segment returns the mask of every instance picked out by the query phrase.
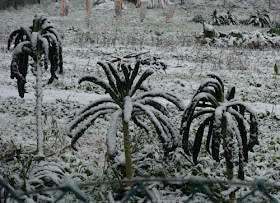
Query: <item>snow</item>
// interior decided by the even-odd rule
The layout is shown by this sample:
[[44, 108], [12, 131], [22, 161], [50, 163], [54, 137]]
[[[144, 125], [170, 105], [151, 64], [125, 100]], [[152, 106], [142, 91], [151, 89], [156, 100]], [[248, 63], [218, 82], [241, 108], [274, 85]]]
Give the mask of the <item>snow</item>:
[[150, 109], [150, 108], [145, 106], [140, 103], [136, 102], [134, 102], [134, 106], [137, 107], [138, 107], [146, 113], [144, 114], [147, 114], [155, 126], [155, 128], [157, 128], [160, 132], [160, 136], [163, 138], [164, 142], [163, 144], [168, 148], [171, 148], [171, 143], [172, 145], [171, 141], [170, 136], [169, 136], [164, 132], [163, 127], [159, 122], [155, 115], [154, 114]]
[[[256, 48], [275, 47], [279, 47], [280, 45], [280, 37], [277, 35], [270, 36], [269, 34], [261, 32], [262, 31], [258, 30], [250, 32], [242, 32], [239, 30], [233, 30], [228, 33], [222, 33], [226, 35], [225, 37], [222, 37], [220, 32], [218, 32], [217, 37], [212, 40], [203, 37], [203, 33], [200, 33], [200, 40], [205, 41], [207, 44], [216, 46], [227, 47], [237, 47], [235, 46], [242, 47]], [[242, 37], [235, 37], [235, 35], [239, 35]]]
[[131, 118], [133, 106], [133, 104], [131, 100], [131, 97], [130, 96], [126, 96], [124, 99], [124, 113], [123, 111], [124, 117], [124, 122], [129, 123], [129, 122]]
[[[43, 157], [44, 157], [43, 146], [43, 142], [44, 138], [42, 126], [42, 99], [43, 95], [42, 90], [42, 68], [40, 65], [39, 59], [36, 63], [36, 95], [35, 93], [36, 99], [36, 108], [37, 134], [37, 140], [38, 156]], [[32, 35], [33, 37], [33, 34]]]
[[180, 99], [173, 95], [168, 94], [165, 92], [158, 90], [153, 90], [151, 91], [142, 93], [132, 98], [132, 102], [133, 101], [141, 100], [142, 98], [151, 97], [161, 97], [172, 103], [178, 107], [181, 110], [185, 109], [185, 107], [183, 103]]
[[116, 141], [117, 127], [117, 123], [118, 119], [122, 114], [123, 113], [121, 109], [118, 109], [112, 116], [111, 121], [111, 125], [108, 131], [106, 139], [107, 146], [107, 150], [110, 157], [114, 157], [116, 150]]
[[30, 35], [32, 35], [31, 32], [30, 27], [28, 26], [21, 26], [21, 28], [25, 33], [28, 38], [31, 39], [32, 36]]
[[40, 35], [38, 35], [38, 39], [42, 42], [42, 46], [44, 50], [44, 65], [46, 70], [48, 67], [48, 63], [49, 59], [48, 54], [49, 56], [49, 44], [48, 40]]
[[81, 124], [81, 125], [75, 134], [72, 134], [70, 131], [71, 129], [73, 129], [81, 120], [79, 116], [76, 120], [73, 120], [76, 122], [71, 123], [68, 127], [70, 130], [69, 130], [66, 131], [71, 133], [68, 134], [68, 136], [72, 138], [71, 144], [72, 148], [78, 151], [78, 150], [76, 147], [76, 143], [77, 141], [90, 126], [94, 124], [95, 121], [99, 116], [104, 115], [109, 113], [113, 113], [114, 111], [115, 110], [109, 108], [104, 110], [103, 109], [95, 112], [91, 117]]
[[[145, 85], [151, 90], [168, 92], [177, 96], [183, 102], [182, 109], [190, 102], [193, 95], [209, 72], [219, 73], [225, 84], [225, 91], [230, 86], [236, 86], [236, 96], [253, 109], [259, 121], [259, 143], [248, 154], [248, 162], [244, 166], [245, 180], [263, 179], [273, 183], [279, 181], [279, 157], [280, 144], [279, 132], [280, 120], [279, 76], [273, 72], [273, 65], [280, 60], [279, 49], [271, 47], [256, 48], [223, 46], [219, 47], [197, 44], [195, 37], [202, 29], [202, 25], [190, 22], [196, 12], [208, 16], [215, 10], [212, 6], [222, 6], [224, 1], [196, 1], [192, 0], [182, 7], [178, 5], [172, 23], [166, 25], [164, 11], [159, 9], [151, 9], [147, 11], [147, 19], [141, 23], [138, 17], [139, 11], [134, 5], [124, 2], [127, 6], [121, 21], [114, 20], [114, 11], [102, 10], [94, 10], [88, 26], [85, 21], [85, 9], [81, 0], [72, 1], [68, 17], [63, 18], [59, 15], [61, 8], [53, 2], [46, 4], [42, 0], [40, 5], [27, 6], [16, 11], [12, 9], [0, 11], [0, 20], [2, 27], [0, 33], [0, 176], [10, 180], [16, 189], [23, 188], [23, 180], [20, 175], [22, 167], [21, 160], [27, 162], [27, 157], [36, 150], [35, 89], [35, 78], [29, 67], [26, 79], [26, 93], [24, 99], [18, 97], [16, 80], [10, 79], [10, 66], [13, 52], [6, 52], [7, 40], [10, 32], [20, 26], [31, 25], [35, 12], [45, 12], [58, 30], [55, 35], [60, 35], [62, 39], [64, 65], [64, 73], [50, 85], [47, 85], [49, 73], [42, 70], [43, 100], [43, 132], [45, 136], [44, 147], [47, 163], [55, 162], [64, 170], [63, 177], [59, 180], [60, 175], [46, 172], [60, 185], [64, 184], [66, 179], [74, 179], [79, 182], [85, 182], [97, 180], [117, 180], [112, 168], [116, 169], [119, 175], [122, 161], [114, 162], [108, 161], [106, 137], [111, 123], [111, 115], [100, 116], [77, 142], [78, 153], [70, 147], [71, 140], [66, 134], [66, 127], [83, 108], [96, 100], [108, 97], [102, 88], [87, 82], [78, 84], [78, 80], [85, 75], [93, 75], [106, 80], [106, 76], [100, 66], [96, 66], [98, 61], [109, 61], [115, 56], [124, 56], [131, 53], [150, 52], [142, 56], [143, 58], [160, 57], [167, 65], [165, 72], [157, 71], [147, 79]], [[131, 122], [130, 131], [132, 142], [132, 158], [135, 175], [149, 177], [191, 177], [195, 176], [224, 179], [225, 163], [223, 159], [217, 164], [206, 151], [203, 142], [198, 165], [194, 165], [180, 147], [180, 137], [178, 148], [164, 159], [162, 146], [148, 118], [139, 116], [140, 121], [150, 130], [149, 134], [144, 133]], [[183, 193], [176, 185], [168, 186], [161, 183], [148, 184], [161, 201], [170, 202], [176, 200], [181, 202], [187, 199], [190, 189]], [[234, 15], [244, 19], [256, 10], [250, 7], [266, 8], [269, 6], [263, 1], [244, 1], [232, 0], [225, 2], [229, 5], [238, 5], [234, 9]], [[82, 188], [90, 197], [91, 201], [110, 201], [105, 192], [111, 193], [110, 199], [115, 198], [117, 194], [109, 187], [96, 187], [94, 191]], [[177, 130], [180, 125], [182, 113], [174, 105], [159, 97], [153, 97], [169, 111], [170, 119]], [[214, 27], [216, 30], [228, 33], [232, 30], [249, 33], [257, 33], [256, 31], [266, 34], [267, 29], [237, 25]], [[122, 136], [118, 122], [116, 134], [116, 157], [123, 158]], [[227, 202], [228, 198], [219, 185], [214, 184], [209, 188], [216, 196]], [[4, 161], [14, 149], [20, 149], [23, 156], [8, 162]], [[190, 132], [193, 136], [201, 120], [197, 119], [192, 124]], [[238, 198], [247, 193], [251, 189], [246, 187], [247, 191], [240, 189], [236, 194]], [[65, 202], [78, 201], [71, 194], [65, 197]], [[279, 11], [269, 10], [275, 20], [279, 19]], [[28, 187], [30, 182], [39, 180], [31, 174], [27, 182]], [[270, 190], [275, 198], [280, 199], [279, 191]], [[198, 203], [207, 201], [203, 195], [199, 195]], [[35, 202], [29, 197], [25, 196], [24, 202]], [[32, 170], [39, 170], [35, 161], [32, 165]], [[58, 193], [51, 193], [49, 197], [56, 197]], [[244, 40], [249, 40], [249, 35], [244, 35]], [[46, 181], [43, 182], [42, 188], [47, 187]], [[233, 173], [237, 176], [237, 167]], [[141, 66], [141, 71], [148, 67]], [[140, 90], [135, 96], [141, 95]], [[222, 10], [227, 8], [217, 7]], [[30, 59], [30, 65], [34, 60]]]
[[[71, 132], [74, 128], [86, 119], [91, 116], [93, 116], [99, 112], [99, 111], [110, 110], [109, 112], [108, 113], [112, 110], [116, 110], [116, 107], [114, 106], [98, 105], [89, 109], [81, 114], [77, 114], [79, 115], [72, 121], [69, 124], [66, 131], [69, 137], [74, 137]], [[85, 129], [88, 128], [91, 122], [90, 120], [90, 122], [86, 122], [86, 124], [85, 125], [81, 127], [81, 129]]]
[[[37, 48], [38, 42], [37, 44], [38, 38], [39, 33], [37, 32], [32, 32], [31, 36], [31, 40], [30, 40], [32, 52], [33, 52], [35, 56], [38, 56], [37, 52], [38, 52]], [[37, 58], [36, 60], [38, 60]]]

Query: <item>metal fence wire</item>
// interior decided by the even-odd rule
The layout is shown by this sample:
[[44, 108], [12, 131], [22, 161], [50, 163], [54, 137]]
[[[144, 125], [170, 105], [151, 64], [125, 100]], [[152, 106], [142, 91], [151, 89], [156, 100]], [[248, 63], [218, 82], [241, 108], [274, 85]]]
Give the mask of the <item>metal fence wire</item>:
[[[79, 188], [90, 187], [98, 185], [126, 184], [133, 184], [130, 189], [126, 193], [125, 197], [121, 201], [121, 203], [128, 202], [135, 194], [140, 192], [146, 199], [153, 203], [159, 202], [156, 197], [154, 193], [147, 188], [143, 183], [159, 182], [178, 183], [195, 183], [195, 186], [192, 188], [191, 193], [188, 198], [184, 203], [187, 203], [195, 199], [197, 193], [202, 193], [206, 195], [210, 201], [216, 203], [217, 201], [214, 197], [209, 188], [204, 183], [213, 183], [222, 184], [233, 185], [241, 187], [252, 187], [251, 191], [246, 194], [239, 199], [236, 203], [242, 203], [246, 201], [250, 196], [254, 196], [257, 191], [260, 191], [263, 195], [273, 203], [277, 203], [279, 201], [275, 198], [268, 192], [267, 187], [271, 187], [276, 189], [280, 189], [280, 183], [266, 183], [262, 180], [258, 180], [253, 182], [243, 181], [239, 180], [227, 181], [216, 179], [212, 179], [196, 177], [184, 179], [173, 178], [164, 178], [138, 179], [122, 180], [104, 181], [100, 181], [85, 183], [80, 183], [68, 182], [63, 186], [23, 192], [24, 191], [16, 191], [10, 186], [8, 182], [4, 179], [0, 180], [0, 202], [2, 202], [3, 199], [5, 203], [7, 199], [13, 199], [19, 203], [23, 202], [20, 196], [31, 194], [37, 194], [45, 192], [61, 190], [61, 194], [56, 198], [55, 203], [59, 202], [68, 192], [72, 193], [79, 199], [84, 202], [89, 202], [89, 198]], [[5, 194], [4, 197], [1, 194]]]

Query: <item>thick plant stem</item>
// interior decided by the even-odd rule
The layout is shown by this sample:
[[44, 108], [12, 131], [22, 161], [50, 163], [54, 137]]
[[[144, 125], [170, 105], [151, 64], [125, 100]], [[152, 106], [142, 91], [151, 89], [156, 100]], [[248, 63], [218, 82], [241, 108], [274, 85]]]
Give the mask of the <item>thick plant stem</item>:
[[43, 148], [43, 141], [42, 122], [42, 73], [40, 65], [38, 59], [36, 66], [37, 71], [36, 72], [36, 111], [37, 129], [37, 146], [38, 156], [40, 157], [44, 157]]
[[18, 7], [17, 0], [13, 0], [13, 5], [15, 10], [16, 9], [17, 11]]
[[132, 168], [131, 153], [130, 142], [129, 127], [128, 123], [127, 123], [124, 121], [122, 122], [123, 126], [124, 143], [125, 155], [126, 164], [125, 166], [126, 178], [131, 179], [132, 177]]
[[[226, 120], [224, 117], [222, 120], [222, 127], [223, 143], [224, 151], [226, 151], [226, 135], [227, 137], [226, 132]], [[227, 175], [228, 180], [232, 180], [234, 175], [233, 173], [233, 169], [229, 167], [228, 166], [226, 163]], [[229, 195], [230, 203], [234, 203], [236, 198], [235, 193], [236, 192], [231, 192]]]
[[[227, 172], [228, 180], [232, 180], [233, 178], [233, 169], [231, 169], [227, 167]], [[230, 202], [230, 203], [234, 203], [236, 198], [235, 193], [236, 192], [232, 192], [229, 194]]]

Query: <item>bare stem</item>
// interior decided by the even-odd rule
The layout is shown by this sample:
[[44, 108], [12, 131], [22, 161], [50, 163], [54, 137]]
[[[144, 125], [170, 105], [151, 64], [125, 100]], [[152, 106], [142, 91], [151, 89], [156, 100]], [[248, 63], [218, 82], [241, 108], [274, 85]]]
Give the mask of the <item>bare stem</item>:
[[131, 150], [130, 146], [131, 146], [130, 142], [129, 127], [128, 123], [127, 123], [123, 121], [122, 124], [123, 122], [123, 126], [124, 142], [125, 156], [126, 164], [125, 168], [126, 174], [126, 178], [131, 179], [132, 177], [132, 167], [131, 154]]

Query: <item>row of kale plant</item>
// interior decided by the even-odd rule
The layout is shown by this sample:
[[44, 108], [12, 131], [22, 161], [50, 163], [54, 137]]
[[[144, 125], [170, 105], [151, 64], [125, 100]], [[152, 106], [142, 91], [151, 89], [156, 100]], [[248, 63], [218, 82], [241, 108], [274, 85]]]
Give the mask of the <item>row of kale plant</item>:
[[246, 25], [250, 25], [258, 27], [270, 27], [279, 28], [280, 26], [278, 22], [272, 22], [270, 17], [268, 13], [264, 12], [257, 11], [257, 12], [253, 14], [247, 19], [240, 20], [235, 16], [231, 10], [229, 12], [228, 10], [226, 14], [218, 14], [217, 10], [215, 9], [214, 11], [208, 19], [203, 17], [202, 15], [196, 15], [192, 20], [193, 22], [198, 23], [204, 23], [204, 22], [209, 24], [218, 26], [225, 25], [236, 25], [241, 24]]
[[[203, 81], [187, 106], [176, 96], [166, 92], [157, 90], [151, 90], [144, 82], [154, 71], [149, 68], [141, 72], [140, 68], [141, 61], [137, 61], [134, 67], [122, 63], [119, 70], [113, 64], [106, 62], [98, 62], [106, 74], [107, 80], [102, 79], [92, 75], [83, 76], [78, 83], [91, 82], [102, 87], [107, 94], [101, 99], [95, 100], [81, 110], [65, 129], [71, 140], [71, 145], [74, 150], [78, 150], [76, 144], [78, 140], [95, 121], [99, 117], [106, 114], [111, 114], [111, 122], [106, 138], [108, 155], [112, 160], [115, 156], [116, 146], [117, 123], [121, 120], [125, 155], [125, 170], [123, 176], [129, 179], [133, 177], [133, 168], [131, 158], [131, 138], [129, 130], [129, 126], [132, 122], [149, 134], [149, 129], [146, 117], [151, 121], [162, 144], [166, 155], [181, 145], [186, 154], [193, 157], [193, 162], [197, 163], [206, 127], [208, 127], [205, 148], [215, 161], [219, 161], [221, 156], [225, 157], [227, 177], [230, 181], [234, 176], [235, 154], [238, 154], [238, 179], [244, 179], [244, 166], [248, 159], [248, 153], [258, 141], [258, 128], [256, 115], [250, 106], [242, 101], [235, 98], [235, 87], [229, 88], [226, 94], [224, 84], [221, 78], [215, 74], [209, 74], [207, 79]], [[37, 78], [36, 92], [37, 102], [36, 108], [37, 122], [37, 149], [39, 157], [44, 158], [42, 126], [42, 95], [41, 62], [47, 70], [50, 62], [51, 77], [49, 83], [58, 77], [55, 74], [58, 69], [62, 74], [62, 51], [61, 40], [55, 28], [44, 14], [36, 14], [31, 27], [21, 27], [11, 33], [8, 43], [8, 49], [13, 41], [15, 42], [11, 65], [11, 78], [16, 78], [20, 97], [24, 97], [26, 78], [29, 62], [29, 58], [32, 58]], [[162, 98], [174, 104], [180, 111], [184, 111], [181, 123], [180, 132], [170, 120], [171, 115], [165, 106], [154, 98]], [[189, 133], [191, 124], [196, 118], [205, 118], [197, 129], [193, 144], [189, 140]], [[231, 202], [235, 201], [235, 193], [231, 192], [229, 196]], [[238, 153], [234, 152], [237, 143]], [[220, 145], [224, 150], [220, 153]]]

